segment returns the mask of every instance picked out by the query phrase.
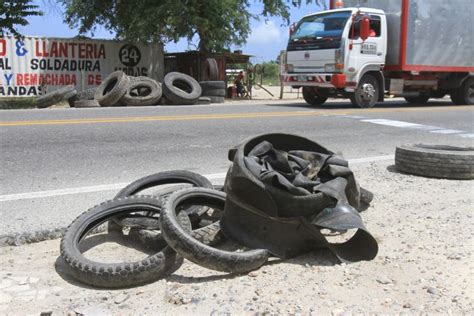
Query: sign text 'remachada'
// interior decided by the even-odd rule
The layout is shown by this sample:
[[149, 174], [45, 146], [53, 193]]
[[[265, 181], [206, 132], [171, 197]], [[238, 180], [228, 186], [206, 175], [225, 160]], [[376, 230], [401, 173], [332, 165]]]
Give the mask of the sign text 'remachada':
[[0, 97], [35, 96], [65, 85], [75, 85], [80, 90], [99, 85], [104, 77], [116, 70], [121, 70], [132, 76], [153, 76], [150, 70], [158, 68], [157, 63], [162, 65], [162, 61], [152, 57], [153, 51], [160, 48], [154, 47], [133, 45], [115, 41], [58, 39], [36, 38], [28, 37], [21, 39], [10, 37], [0, 38]]

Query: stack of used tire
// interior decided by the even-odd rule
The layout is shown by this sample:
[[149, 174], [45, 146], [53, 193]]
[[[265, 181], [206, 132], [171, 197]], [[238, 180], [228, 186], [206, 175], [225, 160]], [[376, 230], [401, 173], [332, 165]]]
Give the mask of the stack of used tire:
[[207, 58], [204, 64], [204, 68], [203, 77], [204, 81], [199, 82], [202, 90], [202, 98], [208, 99], [210, 103], [224, 103], [226, 94], [226, 85], [224, 81], [219, 81], [219, 70], [218, 65], [216, 60], [212, 58]]
[[226, 86], [224, 81], [202, 81], [198, 84], [200, 84], [202, 91], [202, 96], [206, 98], [209, 98], [211, 104], [212, 103], [224, 103], [225, 99], [226, 91]]
[[[194, 78], [185, 74], [177, 72], [168, 73], [164, 78], [163, 84], [149, 77], [133, 77], [127, 76], [123, 71], [115, 71], [105, 78], [99, 87], [77, 92], [74, 86], [67, 86], [40, 97], [36, 101], [38, 108], [46, 108], [63, 101], [67, 100], [70, 106], [78, 108], [91, 107], [134, 106], [147, 106], [163, 104], [178, 105], [193, 105], [198, 103], [203, 104], [214, 102], [220, 103], [224, 102], [225, 90], [225, 83], [222, 81], [210, 81], [198, 83]], [[203, 95], [203, 87], [204, 87], [204, 98]]]

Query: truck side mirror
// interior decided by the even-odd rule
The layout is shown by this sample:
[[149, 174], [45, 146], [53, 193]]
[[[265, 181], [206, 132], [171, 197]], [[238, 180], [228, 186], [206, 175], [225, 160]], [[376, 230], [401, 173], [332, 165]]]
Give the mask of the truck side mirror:
[[370, 19], [366, 16], [362, 18], [362, 19], [360, 22], [360, 37], [364, 42], [370, 35]]
[[294, 22], [294, 23], [291, 24], [289, 28], [289, 34], [290, 36], [294, 34], [296, 30], [296, 25], [298, 24]]

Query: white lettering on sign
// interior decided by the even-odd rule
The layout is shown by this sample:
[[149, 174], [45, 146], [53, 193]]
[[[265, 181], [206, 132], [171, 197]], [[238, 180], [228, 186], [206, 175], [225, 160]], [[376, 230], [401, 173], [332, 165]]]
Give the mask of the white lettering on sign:
[[363, 43], [361, 46], [361, 54], [371, 54], [375, 55], [377, 52], [377, 44], [375, 43]]

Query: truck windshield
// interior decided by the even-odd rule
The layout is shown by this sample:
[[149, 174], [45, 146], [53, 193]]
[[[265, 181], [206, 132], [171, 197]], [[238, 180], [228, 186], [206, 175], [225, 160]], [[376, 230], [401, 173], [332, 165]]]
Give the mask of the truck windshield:
[[[339, 48], [343, 31], [346, 24], [351, 15], [351, 11], [343, 11], [341, 12], [334, 12], [316, 15], [303, 18], [298, 24], [294, 32], [290, 37], [288, 50], [296, 50], [299, 46], [302, 49], [318, 49]], [[306, 47], [308, 46], [315, 46], [313, 47]]]

